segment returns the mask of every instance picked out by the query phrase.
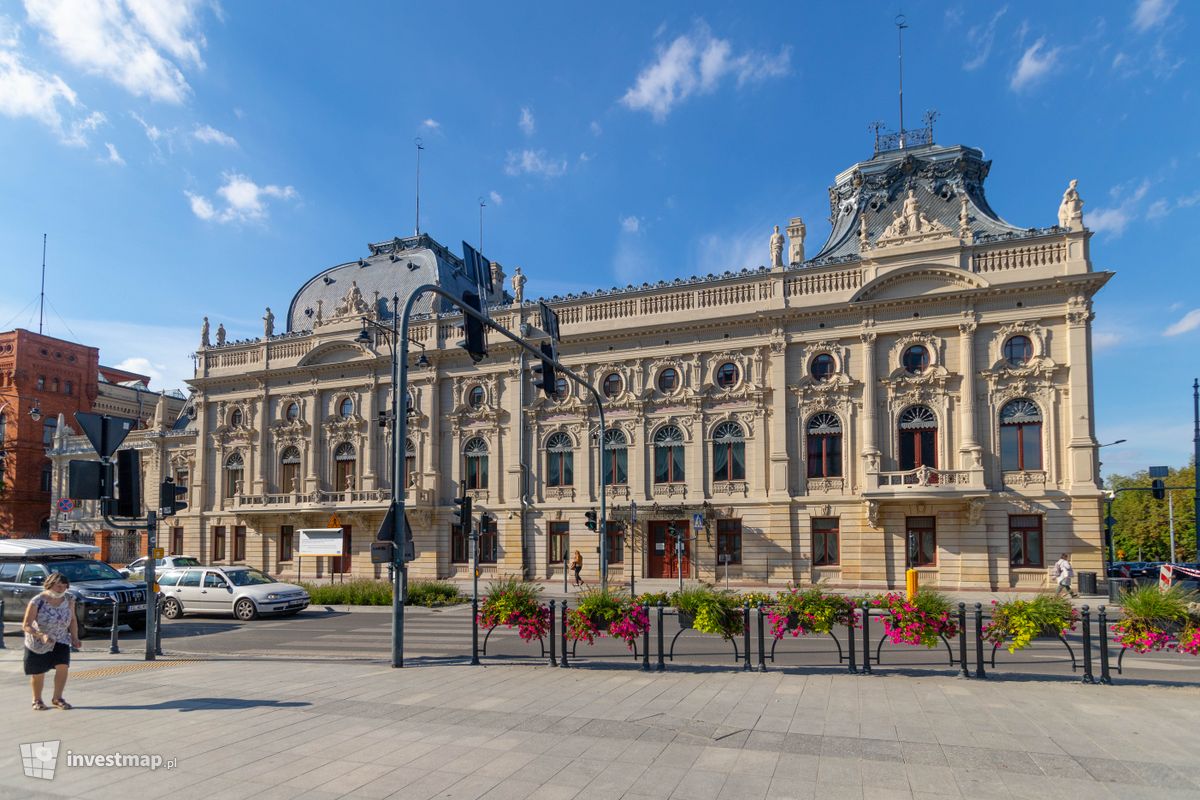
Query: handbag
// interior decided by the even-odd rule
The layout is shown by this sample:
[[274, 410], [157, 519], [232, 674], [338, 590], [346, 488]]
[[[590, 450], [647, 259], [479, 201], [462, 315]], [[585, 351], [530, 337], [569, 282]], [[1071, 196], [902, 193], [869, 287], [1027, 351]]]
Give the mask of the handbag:
[[[52, 640], [48, 643], [41, 640], [33, 633], [26, 632], [24, 635], [24, 646], [33, 653], [40, 655], [48, 653], [55, 648], [56, 642]], [[39, 597], [34, 599], [36, 609], [40, 612], [43, 600]], [[36, 630], [37, 628], [36, 618], [33, 625]]]

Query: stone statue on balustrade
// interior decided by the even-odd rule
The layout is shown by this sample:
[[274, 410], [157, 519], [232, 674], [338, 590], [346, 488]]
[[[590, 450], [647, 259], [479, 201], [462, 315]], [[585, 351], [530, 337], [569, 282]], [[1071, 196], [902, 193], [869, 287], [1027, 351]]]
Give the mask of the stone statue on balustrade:
[[270, 338], [274, 333], [274, 315], [269, 307], [267, 306], [265, 316], [263, 317], [264, 325], [264, 338]]
[[216, 344], [218, 347], [226, 344], [226, 331], [222, 322], [218, 326], [216, 333]]
[[1077, 190], [1077, 179], [1072, 179], [1067, 189], [1064, 193], [1058, 212], [1058, 226], [1071, 230], [1082, 230], [1083, 226], [1082, 215], [1083, 202]]
[[201, 347], [211, 347], [210, 336], [210, 327], [208, 317], [204, 316], [201, 331]]
[[515, 270], [511, 280], [514, 300], [515, 304], [520, 305], [523, 301], [525, 284], [527, 279], [523, 274], [521, 269], [518, 265]]
[[351, 286], [341, 301], [335, 306], [333, 316], [338, 318], [343, 317], [367, 314], [370, 309], [362, 295], [356, 281], [352, 281]]
[[773, 233], [770, 238], [769, 246], [770, 250], [770, 265], [773, 267], [783, 267], [783, 260], [784, 238], [780, 231], [779, 226], [775, 225]]

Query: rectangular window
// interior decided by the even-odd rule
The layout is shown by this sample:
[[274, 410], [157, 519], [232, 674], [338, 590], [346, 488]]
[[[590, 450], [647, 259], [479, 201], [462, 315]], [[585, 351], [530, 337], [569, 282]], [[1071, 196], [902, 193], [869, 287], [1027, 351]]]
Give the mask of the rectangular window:
[[929, 516], [906, 518], [908, 567], [929, 567], [936, 566], [936, 518]]
[[280, 532], [278, 561], [283, 562], [289, 562], [293, 561], [294, 542], [294, 527], [289, 525], [281, 526]]
[[[177, 487], [188, 487], [189, 483], [188, 482], [190, 477], [189, 470], [185, 468], [175, 470], [175, 483]], [[184, 500], [187, 498], [179, 498]]]
[[39, 391], [45, 390], [46, 380], [45, 376], [39, 375], [36, 381], [36, 386]]
[[225, 526], [215, 526], [212, 530], [212, 555], [213, 561], [223, 561], [225, 558]]
[[563, 521], [549, 522], [548, 533], [548, 561], [552, 564], [558, 564], [563, 563], [567, 555], [569, 544], [569, 522]]
[[48, 461], [42, 468], [40, 479], [40, 490], [43, 492], [50, 492], [52, 488], [53, 477], [52, 466]]
[[175, 555], [183, 555], [183, 546], [184, 529], [181, 527], [173, 527], [171, 533], [171, 543], [170, 554]]
[[466, 564], [470, 562], [470, 558], [468, 537], [464, 534], [461, 526], [457, 525], [451, 525], [451, 559], [452, 563], [457, 563]]
[[608, 564], [623, 564], [625, 545], [625, 532], [624, 525], [620, 523], [607, 523], [607, 528], [608, 534], [606, 537], [607, 548], [608, 552], [607, 557]]
[[1012, 567], [1044, 567], [1042, 527], [1043, 518], [1039, 515], [1009, 515], [1010, 563]]
[[498, 559], [498, 536], [495, 516], [488, 516], [482, 525], [479, 538], [479, 563], [484, 564], [495, 564]]
[[235, 526], [234, 530], [233, 553], [233, 561], [244, 561], [246, 558], [246, 526]]
[[740, 519], [723, 520], [717, 520], [717, 560], [719, 566], [725, 564], [740, 565], [742, 561], [742, 523]]
[[628, 453], [625, 447], [604, 450], [604, 464], [603, 473], [605, 485], [626, 485], [628, 481]]
[[47, 446], [51, 446], [57, 429], [57, 418], [47, 418], [43, 424], [43, 444]]
[[812, 536], [812, 562], [814, 566], [838, 566], [840, 562], [840, 531], [838, 518], [815, 518], [811, 520]]

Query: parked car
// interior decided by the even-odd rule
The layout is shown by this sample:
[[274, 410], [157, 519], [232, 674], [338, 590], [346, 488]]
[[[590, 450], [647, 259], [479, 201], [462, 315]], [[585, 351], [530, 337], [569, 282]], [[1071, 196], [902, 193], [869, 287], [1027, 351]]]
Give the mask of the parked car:
[[[194, 557], [172, 555], [164, 558], [155, 560], [156, 576], [161, 574], [169, 569], [201, 566], [200, 560]], [[141, 557], [128, 564], [118, 571], [126, 578], [143, 580], [148, 557]]]
[[256, 569], [245, 567], [225, 567], [209, 566], [169, 570], [157, 579], [163, 598], [162, 615], [168, 619], [176, 619], [188, 612], [232, 614], [239, 619], [249, 621], [263, 614], [295, 615], [311, 604], [310, 597], [302, 587], [282, 582]]
[[115, 598], [119, 622], [137, 630], [145, 628], [146, 588], [144, 582], [128, 580], [110, 565], [94, 559], [100, 548], [91, 545], [31, 539], [0, 540], [0, 596], [4, 601], [4, 621], [20, 622], [28, 602], [41, 591], [44, 579], [52, 572], [61, 572], [70, 582], [70, 593], [75, 597], [80, 639], [85, 636], [88, 629], [111, 628]]

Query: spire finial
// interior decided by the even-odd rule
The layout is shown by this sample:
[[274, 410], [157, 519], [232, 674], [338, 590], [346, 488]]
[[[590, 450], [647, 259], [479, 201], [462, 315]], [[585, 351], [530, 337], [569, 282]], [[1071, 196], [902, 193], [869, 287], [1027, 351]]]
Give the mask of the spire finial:
[[898, 38], [898, 65], [899, 87], [899, 144], [902, 150], [905, 146], [905, 132], [903, 118], [903, 59], [902, 36], [903, 30], [907, 28], [906, 17], [902, 14], [898, 14], [895, 18], [895, 24], [897, 28]]

